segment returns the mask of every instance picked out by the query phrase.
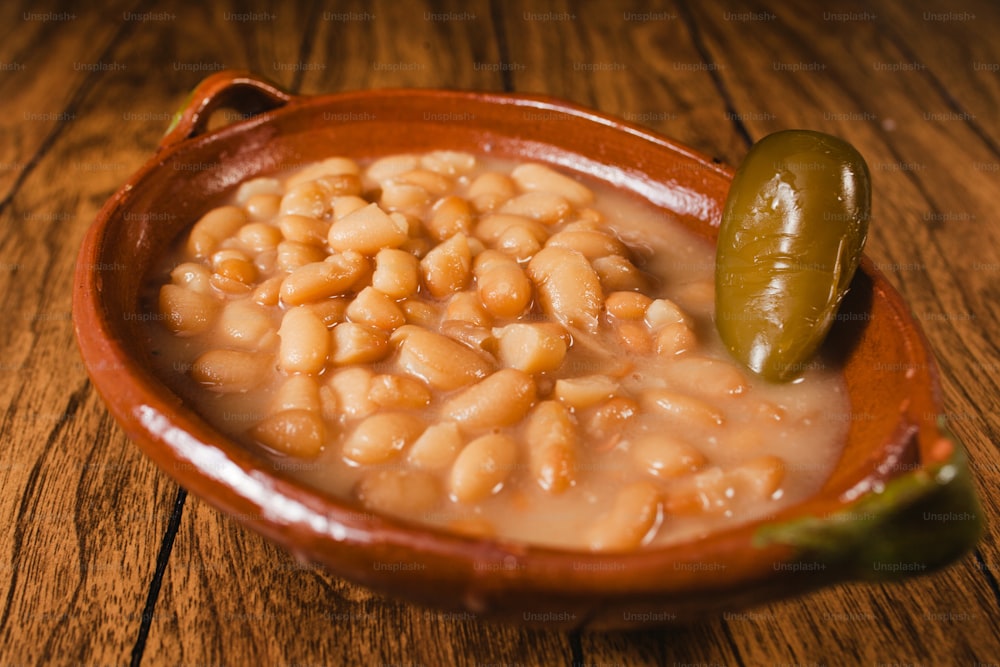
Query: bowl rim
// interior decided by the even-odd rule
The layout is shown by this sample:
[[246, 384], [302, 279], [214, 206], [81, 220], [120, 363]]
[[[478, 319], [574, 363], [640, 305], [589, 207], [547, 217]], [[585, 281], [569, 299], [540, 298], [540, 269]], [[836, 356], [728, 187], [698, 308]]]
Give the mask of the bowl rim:
[[[468, 572], [470, 563], [516, 563], [493, 578], [512, 590], [563, 592], [573, 596], [670, 596], [680, 599], [692, 592], [734, 591], [763, 583], [800, 592], [850, 575], [836, 570], [806, 581], [796, 578], [777, 581], [774, 565], [802, 557], [799, 548], [778, 541], [747, 550], [761, 525], [774, 521], [765, 517], [719, 531], [701, 539], [625, 552], [598, 553], [465, 535], [362, 511], [333, 495], [299, 484], [216, 432], [217, 443], [205, 436], [214, 430], [177, 400], [170, 400], [153, 374], [125, 350], [101, 298], [103, 277], [97, 269], [109, 228], [129, 204], [136, 191], [172, 159], [196, 145], [226, 141], [252, 129], [307, 110], [352, 101], [389, 100], [413, 102], [413, 98], [472, 102], [561, 113], [629, 135], [696, 165], [714, 178], [731, 180], [735, 170], [714, 158], [625, 120], [546, 95], [433, 89], [375, 89], [315, 95], [289, 95], [264, 79], [245, 72], [222, 72], [206, 79], [185, 103], [158, 149], [101, 208], [82, 245], [74, 278], [73, 319], [80, 350], [93, 383], [131, 440], [164, 471], [184, 487], [305, 559], [321, 563], [363, 584], [377, 585], [379, 576], [338, 569], [337, 551], [348, 547], [397, 559], [407, 554], [467, 567], [435, 568], [435, 576], [465, 586], [465, 607], [486, 604], [475, 596], [475, 587], [491, 590], [490, 573]], [[925, 366], [931, 403], [940, 413], [941, 393], [937, 368], [923, 333], [898, 293], [869, 258], [864, 257], [859, 270], [871, 278], [874, 290], [912, 335], [919, 362]], [[206, 131], [209, 114], [227, 101], [224, 95], [241, 88], [264, 109], [257, 115], [214, 131]], [[844, 499], [815, 496], [788, 508], [777, 516], [820, 515], [845, 507]], [[576, 589], [569, 592], [550, 575], [565, 572], [568, 563], [584, 575], [569, 578]], [[914, 435], [903, 412], [895, 437], [908, 442]], [[724, 569], [698, 571], [695, 564], [724, 562]], [[672, 562], [674, 575], [647, 579]], [[946, 462], [953, 452], [942, 450], [939, 461]], [[921, 456], [921, 467], [934, 462]], [[871, 451], [887, 449], [884, 442]]]

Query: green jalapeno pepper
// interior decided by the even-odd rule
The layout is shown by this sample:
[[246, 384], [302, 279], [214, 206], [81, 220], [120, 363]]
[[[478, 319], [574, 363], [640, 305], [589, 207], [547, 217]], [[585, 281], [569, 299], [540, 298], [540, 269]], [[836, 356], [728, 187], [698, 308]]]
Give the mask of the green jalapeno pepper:
[[768, 135], [753, 146], [735, 174], [723, 213], [718, 240], [716, 267], [716, 325], [722, 340], [736, 359], [768, 380], [783, 381], [799, 376], [828, 333], [860, 260], [867, 233], [871, 202], [870, 174], [863, 158], [853, 146], [836, 137], [815, 131], [790, 130]]

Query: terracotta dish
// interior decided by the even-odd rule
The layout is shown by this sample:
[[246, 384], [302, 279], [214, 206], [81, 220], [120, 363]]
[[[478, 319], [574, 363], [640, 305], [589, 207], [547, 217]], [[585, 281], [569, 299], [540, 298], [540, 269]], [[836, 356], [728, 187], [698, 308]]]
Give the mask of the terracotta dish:
[[[306, 560], [325, 565], [331, 572], [390, 595], [444, 609], [467, 610], [494, 620], [571, 627], [618, 627], [688, 621], [849, 580], [883, 580], [923, 574], [950, 563], [971, 548], [980, 534], [979, 510], [962, 447], [943, 427], [936, 366], [924, 337], [901, 298], [869, 260], [863, 262], [828, 343], [841, 356], [853, 411], [846, 448], [834, 472], [816, 496], [775, 516], [687, 543], [624, 554], [598, 555], [464, 537], [371, 514], [347, 502], [306, 488], [214, 429], [154, 376], [143, 341], [139, 293], [145, 274], [173, 240], [203, 212], [225, 200], [243, 180], [337, 154], [361, 158], [400, 152], [451, 149], [547, 162], [585, 174], [648, 199], [703, 237], [714, 238], [733, 170], [640, 127], [568, 103], [537, 96], [433, 90], [372, 90], [320, 96], [294, 96], [249, 73], [223, 72], [209, 77], [194, 90], [151, 159], [104, 205], [83, 244], [75, 273], [73, 315], [78, 341], [91, 379], [125, 432], [161, 469], [190, 491]], [[210, 131], [209, 116], [225, 107], [247, 119]]]

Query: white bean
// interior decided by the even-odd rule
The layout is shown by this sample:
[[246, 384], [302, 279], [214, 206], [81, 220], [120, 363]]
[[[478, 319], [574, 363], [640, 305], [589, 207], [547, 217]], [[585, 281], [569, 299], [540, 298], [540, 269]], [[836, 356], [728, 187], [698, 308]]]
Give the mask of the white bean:
[[408, 239], [408, 225], [400, 216], [387, 214], [376, 204], [372, 203], [337, 220], [331, 225], [328, 236], [329, 245], [335, 250], [342, 251], [351, 250], [368, 255], [374, 255], [383, 248], [396, 248]]
[[590, 264], [583, 255], [575, 251], [563, 248], [547, 247], [539, 251], [528, 264], [528, 274], [535, 286], [543, 309], [545, 313], [570, 329], [581, 329], [590, 333], [597, 333], [598, 316], [602, 307], [603, 295], [599, 279]]
[[458, 502], [467, 504], [480, 501], [495, 493], [514, 470], [517, 463], [517, 443], [504, 434], [492, 433], [480, 437], [469, 443], [459, 454], [452, 467], [449, 481], [451, 495]]
[[388, 461], [396, 456], [419, 436], [424, 428], [424, 422], [418, 417], [409, 413], [397, 412], [385, 412], [369, 416], [359, 423], [343, 443], [343, 456], [350, 461], [361, 464], [376, 464]]
[[330, 336], [324, 323], [316, 313], [306, 307], [296, 307], [286, 311], [277, 334], [280, 339], [279, 356], [279, 366], [287, 373], [318, 373], [325, 366], [330, 346]]
[[564, 405], [557, 401], [550, 400], [539, 403], [527, 417], [525, 435], [528, 444], [529, 458], [529, 465], [532, 475], [541, 488], [549, 493], [558, 494], [568, 490], [576, 481], [576, 462], [577, 436], [576, 429], [569, 411]]

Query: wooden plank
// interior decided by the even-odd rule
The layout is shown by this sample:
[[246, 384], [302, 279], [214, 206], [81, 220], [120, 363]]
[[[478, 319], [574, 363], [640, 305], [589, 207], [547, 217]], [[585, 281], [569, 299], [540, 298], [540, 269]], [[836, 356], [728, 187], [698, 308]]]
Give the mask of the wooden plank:
[[304, 78], [302, 92], [314, 94], [373, 88], [419, 87], [442, 87], [487, 90], [502, 90], [502, 76], [495, 67], [498, 55], [489, 3], [484, 0], [469, 3], [420, 1], [402, 5], [385, 2], [367, 2], [352, 0], [320, 12], [317, 31]]
[[[104, 199], [118, 186], [129, 150], [101, 136], [121, 136], [104, 104], [113, 73], [89, 78], [80, 93], [74, 119], [44, 151], [0, 214], [0, 243], [5, 269], [0, 275], [0, 303], [7, 323], [0, 334], [0, 395], [4, 407], [0, 430], [3, 452], [0, 468], [0, 521], [9, 528], [0, 534], [2, 608], [0, 612], [0, 654], [38, 664], [125, 662], [132, 645], [160, 537], [168, 518], [173, 488], [123, 437], [89, 384], [76, 349], [70, 315], [71, 276], [82, 237]], [[54, 46], [51, 50], [72, 61], [73, 51]], [[73, 81], [68, 73], [54, 75], [54, 83]], [[109, 164], [123, 164], [121, 170], [104, 168]]]
[[472, 613], [442, 613], [386, 599], [330, 575], [320, 569], [297, 562], [290, 555], [193, 497], [187, 504], [182, 529], [177, 539], [145, 654], [167, 664], [306, 664], [319, 659], [328, 664], [395, 664], [464, 665], [482, 661], [512, 664], [562, 664], [569, 654], [562, 635], [485, 624]]
[[[903, 58], [897, 63], [902, 71], [917, 71], [923, 73], [939, 91], [939, 98], [930, 103], [915, 104], [931, 120], [966, 123], [974, 127], [982, 142], [990, 147], [991, 157], [988, 161], [974, 163], [974, 168], [997, 175], [995, 165], [1000, 157], [1000, 125], [997, 111], [1000, 106], [1000, 49], [992, 36], [1000, 22], [1000, 8], [995, 3], [983, 2], [951, 6], [946, 3], [919, 2], [907, 4], [879, 1], [873, 3], [869, 13], [885, 35], [899, 47]], [[924, 35], [926, 39], [913, 39], [913, 35]]]
[[726, 107], [708, 67], [699, 51], [683, 15], [674, 4], [663, 2], [606, 3], [595, 1], [580, 3], [561, 2], [541, 7], [529, 2], [511, 4], [504, 14], [503, 33], [508, 36], [503, 65], [508, 65], [510, 82], [517, 90], [542, 92], [573, 101], [652, 129], [710, 155], [732, 163], [745, 152], [745, 144], [732, 123], [724, 119]]
[[[0, 11], [0, 25], [5, 26], [4, 37], [0, 42], [0, 99], [4, 100], [7, 111], [0, 120], [0, 203], [7, 201], [16, 183], [23, 179], [41, 149], [77, 118], [75, 103], [85, 81], [103, 68], [114, 68], [120, 65], [108, 60], [106, 51], [119, 32], [125, 33], [130, 26], [120, 20], [107, 21], [107, 16], [122, 17], [135, 5], [134, 0], [115, 0], [100, 10], [83, 8], [71, 2], [45, 3], [7, 3]], [[49, 48], [38, 48], [42, 43]]]

